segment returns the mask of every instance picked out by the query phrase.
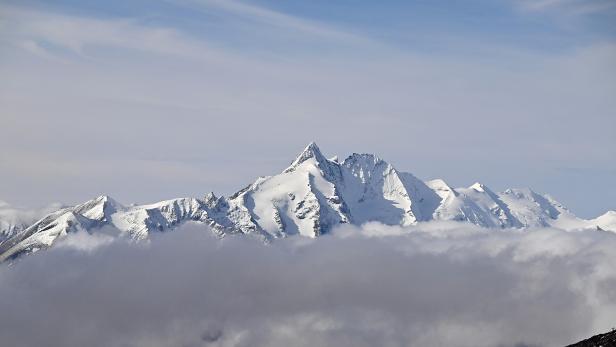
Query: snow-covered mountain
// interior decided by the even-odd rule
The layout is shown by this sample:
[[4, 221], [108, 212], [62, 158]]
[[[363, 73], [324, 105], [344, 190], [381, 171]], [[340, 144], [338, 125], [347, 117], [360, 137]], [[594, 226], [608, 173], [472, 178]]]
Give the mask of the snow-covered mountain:
[[523, 228], [539, 226], [552, 226], [565, 229], [599, 228], [616, 232], [616, 212], [611, 211], [593, 220], [579, 219], [558, 202], [548, 196], [538, 194], [529, 189], [509, 189], [497, 194], [481, 183], [476, 183], [467, 188], [453, 188], [440, 179], [425, 182], [409, 173], [399, 171], [390, 164], [372, 154], [352, 154], [343, 161], [326, 158], [315, 143], [311, 143], [281, 174], [263, 177], [229, 197], [217, 197], [212, 193], [202, 198], [182, 198], [137, 206], [124, 206], [105, 195], [79, 205], [60, 209], [49, 214], [31, 225], [14, 229], [4, 242], [0, 243], [0, 261], [21, 254], [51, 246], [59, 237], [75, 231], [98, 232], [114, 232], [127, 235], [137, 240], [147, 238], [150, 233], [168, 230], [188, 221], [207, 225], [219, 236], [238, 233], [255, 235], [267, 240], [294, 235], [316, 237], [341, 224], [360, 224], [371, 221], [377, 221], [385, 224], [406, 226], [433, 220], [465, 221], [487, 228]]
[[40, 209], [31, 210], [22, 208], [15, 207], [6, 202], [0, 200], [0, 243], [25, 229], [44, 216], [49, 213], [59, 209], [61, 205], [56, 203]]
[[598, 228], [609, 231], [616, 231], [616, 211], [609, 211], [604, 214], [592, 220], [591, 219], [591, 223], [597, 226]]

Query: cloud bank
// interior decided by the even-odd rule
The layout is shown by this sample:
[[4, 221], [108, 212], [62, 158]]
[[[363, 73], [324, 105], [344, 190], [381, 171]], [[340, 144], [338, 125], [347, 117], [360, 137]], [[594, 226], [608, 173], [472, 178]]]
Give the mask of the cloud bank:
[[[609, 328], [616, 320], [616, 253], [616, 234], [596, 231], [568, 233], [552, 229], [534, 230], [530, 232], [488, 232], [466, 225], [431, 223], [408, 229], [369, 224], [361, 228], [345, 227], [316, 240], [291, 238], [264, 245], [250, 238], [230, 237], [218, 242], [200, 227], [187, 225], [177, 232], [165, 233], [147, 243], [112, 242], [106, 237], [79, 235], [72, 236], [63, 244], [0, 269], [0, 335], [5, 345], [18, 346], [374, 346], [444, 345], [453, 346], [560, 346]], [[72, 237], [93, 238], [87, 247], [71, 247]]]

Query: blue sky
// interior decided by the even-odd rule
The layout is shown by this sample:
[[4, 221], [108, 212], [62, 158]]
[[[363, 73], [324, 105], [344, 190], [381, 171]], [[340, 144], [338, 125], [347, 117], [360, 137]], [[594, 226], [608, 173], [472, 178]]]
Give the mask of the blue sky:
[[[301, 21], [311, 21], [314, 26], [327, 26], [389, 43], [398, 47], [414, 50], [421, 49], [438, 49], [439, 43], [456, 38], [470, 43], [481, 41], [519, 45], [526, 48], [545, 49], [564, 49], [597, 41], [613, 39], [616, 34], [616, 25], [613, 20], [616, 13], [616, 5], [611, 0], [511, 0], [387, 1], [323, 1], [279, 0], [243, 2], [235, 1], [185, 0], [177, 1], [132, 1], [124, 2], [63, 0], [50, 3], [35, 1], [7, 1], [6, 3], [51, 11], [102, 18], [134, 18], [145, 24], [171, 26], [183, 30], [192, 35], [229, 43], [246, 36], [244, 21], [277, 22], [261, 13], [249, 13], [247, 9], [256, 9], [292, 18], [291, 24]], [[289, 26], [280, 25], [277, 29], [284, 30]], [[265, 41], [270, 41], [274, 37], [261, 37]]]
[[316, 140], [326, 154], [344, 156], [353, 152], [374, 152], [401, 169], [425, 179], [440, 177], [455, 186], [467, 186], [479, 180], [496, 190], [526, 186], [552, 195], [581, 216], [590, 217], [616, 207], [616, 29], [616, 2], [609, 0], [375, 1], [276, 1], [171, 0], [118, 2], [100, 1], [4, 1], [0, 7], [0, 98], [4, 133], [0, 141], [0, 199], [23, 206], [37, 206], [56, 201], [75, 203], [105, 192], [128, 204], [182, 196], [199, 196], [211, 190], [228, 195], [259, 176], [279, 173], [309, 141]]

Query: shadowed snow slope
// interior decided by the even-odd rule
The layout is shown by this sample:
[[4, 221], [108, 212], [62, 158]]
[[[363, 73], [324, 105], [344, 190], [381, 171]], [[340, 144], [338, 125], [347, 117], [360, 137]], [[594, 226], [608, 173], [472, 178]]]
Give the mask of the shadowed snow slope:
[[[593, 220], [581, 220], [555, 200], [527, 189], [508, 189], [501, 193], [494, 192], [481, 183], [476, 183], [467, 188], [453, 188], [441, 179], [424, 182], [410, 173], [400, 172], [390, 164], [374, 155], [354, 153], [341, 162], [336, 159], [327, 159], [315, 143], [310, 143], [286, 170], [277, 175], [259, 178], [253, 183], [229, 197], [217, 197], [212, 193], [202, 198], [181, 198], [145, 205], [127, 207], [104, 195], [80, 205], [52, 212], [33, 224], [16, 227], [4, 227], [5, 240], [0, 244], [0, 260], [48, 247], [54, 243], [57, 238], [76, 231], [94, 232], [103, 226], [111, 226], [120, 234], [136, 239], [143, 239], [153, 232], [169, 230], [187, 221], [194, 221], [208, 226], [219, 236], [238, 233], [254, 235], [265, 240], [295, 235], [316, 237], [327, 232], [337, 225], [348, 224], [358, 225], [373, 221], [389, 225], [406, 226], [433, 220], [468, 222], [485, 228], [520, 228], [552, 226], [566, 230], [594, 228], [616, 231], [616, 212], [611, 211]], [[0, 225], [9, 224], [2, 221], [0, 214]]]

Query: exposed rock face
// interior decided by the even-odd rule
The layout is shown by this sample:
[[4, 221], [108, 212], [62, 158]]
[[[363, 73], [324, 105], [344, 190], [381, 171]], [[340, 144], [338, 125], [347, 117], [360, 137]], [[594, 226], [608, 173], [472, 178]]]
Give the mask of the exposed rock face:
[[592, 337], [587, 339], [567, 346], [568, 347], [616, 347], [616, 330], [611, 330], [613, 331], [607, 333], [596, 335]]

